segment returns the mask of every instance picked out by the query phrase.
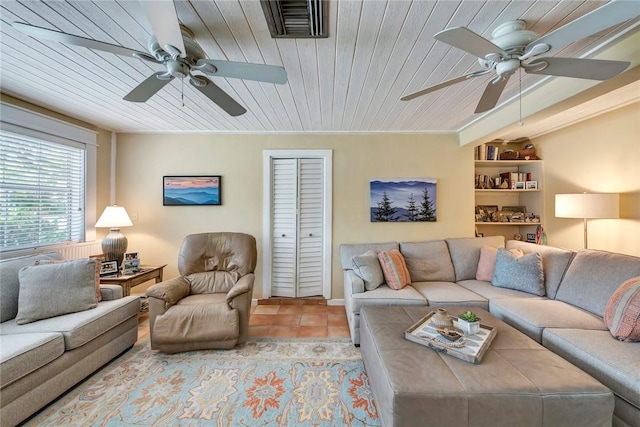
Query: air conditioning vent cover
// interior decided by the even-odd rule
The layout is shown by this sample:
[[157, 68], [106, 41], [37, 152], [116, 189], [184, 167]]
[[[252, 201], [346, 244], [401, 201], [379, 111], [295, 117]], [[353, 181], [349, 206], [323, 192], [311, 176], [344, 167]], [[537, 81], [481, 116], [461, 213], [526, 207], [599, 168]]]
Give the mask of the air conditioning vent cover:
[[260, 0], [272, 38], [324, 38], [328, 37], [327, 24], [327, 14], [328, 0]]

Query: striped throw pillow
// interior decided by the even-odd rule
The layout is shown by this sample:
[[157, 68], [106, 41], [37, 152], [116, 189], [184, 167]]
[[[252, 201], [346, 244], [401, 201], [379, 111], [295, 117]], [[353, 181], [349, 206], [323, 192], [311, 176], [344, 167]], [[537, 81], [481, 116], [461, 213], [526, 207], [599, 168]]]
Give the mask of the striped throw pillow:
[[613, 294], [610, 298], [606, 306], [604, 314], [604, 323], [614, 337], [621, 341], [632, 342], [640, 341], [640, 276], [630, 279], [623, 283]]
[[383, 251], [377, 254], [380, 262], [385, 280], [388, 286], [393, 289], [398, 290], [411, 283], [409, 272], [407, 268], [405, 260], [402, 254], [397, 250], [393, 250], [389, 251]]

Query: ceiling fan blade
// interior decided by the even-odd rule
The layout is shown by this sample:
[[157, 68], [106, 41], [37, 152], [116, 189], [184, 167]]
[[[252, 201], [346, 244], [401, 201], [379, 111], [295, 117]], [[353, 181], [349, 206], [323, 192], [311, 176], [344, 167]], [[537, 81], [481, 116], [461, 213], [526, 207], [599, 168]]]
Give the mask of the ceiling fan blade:
[[160, 46], [164, 49], [167, 44], [176, 48], [180, 51], [180, 57], [185, 57], [186, 53], [181, 30], [175, 7], [174, 2], [170, 0], [162, 0], [156, 1], [140, 0], [140, 4], [148, 20], [154, 34]]
[[[170, 75], [167, 76], [167, 72], [157, 72], [146, 79], [126, 95], [123, 99], [132, 102], [145, 102], [172, 80], [174, 77]], [[161, 79], [158, 77], [162, 75], [166, 78]]]
[[147, 60], [158, 63], [156, 59], [146, 53], [123, 47], [79, 36], [69, 34], [36, 26], [17, 22], [13, 22], [11, 25], [18, 30], [32, 37], [60, 42], [66, 44], [74, 45], [96, 50], [104, 51], [125, 56], [131, 56]]
[[401, 101], [407, 101], [438, 90], [458, 83], [466, 80], [470, 78], [475, 77], [486, 74], [493, 70], [481, 70], [449, 80], [427, 88], [423, 89], [419, 91], [405, 96], [401, 98]]
[[[210, 75], [214, 76], [234, 78], [264, 82], [282, 84], [287, 83], [287, 75], [286, 71], [283, 67], [270, 65], [250, 63], [236, 62], [223, 60], [199, 59], [194, 69], [198, 70]], [[216, 70], [211, 72], [207, 64], [214, 66]]]
[[503, 56], [508, 55], [505, 51], [490, 41], [472, 31], [465, 27], [453, 27], [455, 28], [446, 29], [436, 34], [434, 38], [472, 54], [483, 59], [489, 54], [493, 54], [497, 53]]
[[535, 46], [541, 44], [546, 44], [550, 46], [549, 50], [561, 48], [571, 43], [640, 15], [640, 7], [637, 1], [617, 0], [608, 3], [580, 17], [557, 29], [546, 34], [528, 45], [525, 51], [525, 56]]
[[492, 80], [486, 87], [484, 92], [478, 104], [474, 113], [480, 113], [488, 111], [495, 107], [509, 79], [511, 75], [508, 75], [498, 82], [494, 84]]
[[[534, 68], [529, 69], [525, 67], [526, 72], [532, 74], [537, 74], [570, 77], [597, 80], [606, 80], [619, 74], [629, 67], [630, 62], [620, 61], [571, 58], [553, 57], [537, 59], [535, 63], [531, 64]], [[549, 64], [538, 72], [534, 66], [539, 62], [543, 62]]]
[[[238, 116], [246, 113], [246, 109], [239, 104], [230, 96], [206, 77], [202, 76], [194, 76], [189, 81], [191, 85], [201, 92], [225, 111], [232, 116]], [[207, 83], [199, 86], [198, 83]], [[198, 80], [194, 84], [194, 79]]]

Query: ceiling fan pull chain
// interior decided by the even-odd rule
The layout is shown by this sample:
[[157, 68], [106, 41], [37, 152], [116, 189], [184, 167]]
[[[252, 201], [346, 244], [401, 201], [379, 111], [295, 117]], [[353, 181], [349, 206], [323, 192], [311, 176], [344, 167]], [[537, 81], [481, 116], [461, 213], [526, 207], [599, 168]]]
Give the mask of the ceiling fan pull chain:
[[522, 119], [522, 68], [519, 68], [519, 120], [517, 124], [517, 125], [521, 127], [525, 124], [524, 123]]
[[184, 103], [184, 79], [180, 79], [181, 81], [181, 98], [182, 106], [184, 109], [185, 104]]

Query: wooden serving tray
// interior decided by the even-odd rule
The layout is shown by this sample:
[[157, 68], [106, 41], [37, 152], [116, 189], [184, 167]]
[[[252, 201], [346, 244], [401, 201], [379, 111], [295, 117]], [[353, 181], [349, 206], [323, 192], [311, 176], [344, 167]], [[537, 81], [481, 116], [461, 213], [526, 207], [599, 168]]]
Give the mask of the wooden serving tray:
[[[495, 328], [486, 324], [480, 323], [480, 332], [470, 336], [465, 336], [459, 340], [452, 342], [441, 336], [436, 330], [436, 326], [431, 322], [431, 318], [436, 312], [432, 311], [404, 332], [404, 338], [411, 341], [428, 347], [442, 353], [450, 355], [468, 362], [476, 364], [480, 363], [483, 357], [487, 351], [497, 332]], [[457, 328], [457, 317], [451, 316], [454, 323], [454, 328]]]

